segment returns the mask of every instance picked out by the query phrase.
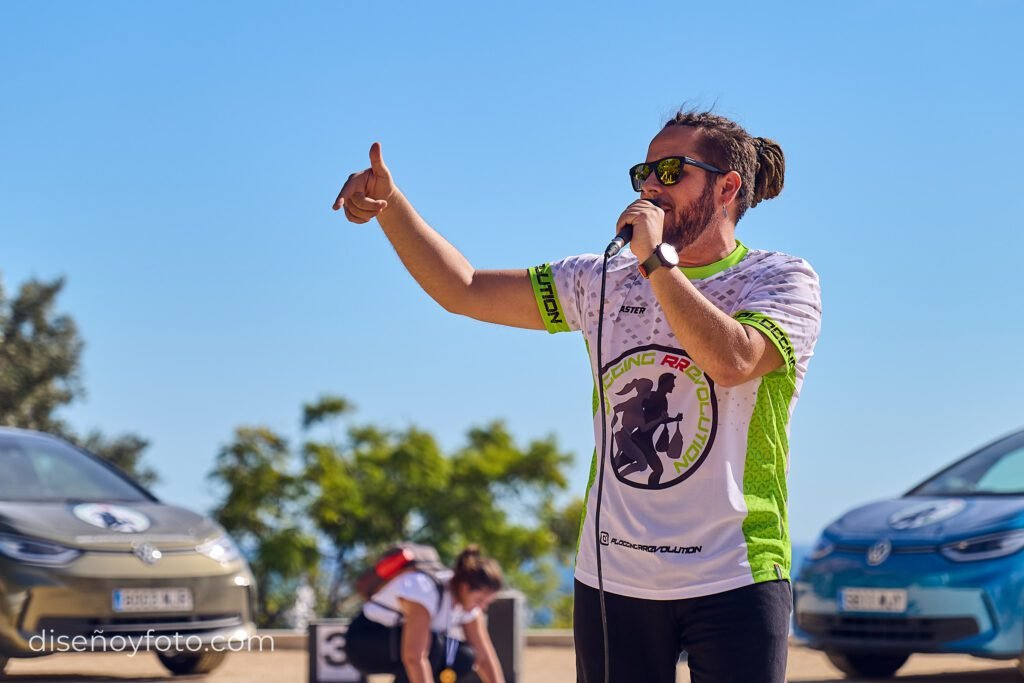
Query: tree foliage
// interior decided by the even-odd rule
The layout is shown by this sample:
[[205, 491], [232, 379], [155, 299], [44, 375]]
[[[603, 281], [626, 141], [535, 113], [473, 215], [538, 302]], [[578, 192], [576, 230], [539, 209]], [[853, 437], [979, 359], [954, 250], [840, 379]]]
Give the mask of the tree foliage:
[[[326, 396], [302, 408], [305, 439], [296, 449], [289, 449], [283, 438], [264, 428], [239, 428], [232, 443], [223, 449], [211, 477], [226, 493], [215, 515], [241, 541], [254, 561], [266, 602], [263, 624], [274, 624], [294, 587], [305, 578], [320, 587], [322, 611], [329, 616], [345, 610], [354, 578], [384, 548], [404, 539], [434, 545], [448, 562], [469, 542], [478, 543], [502, 564], [510, 583], [538, 602], [557, 588], [554, 564], [574, 551], [576, 538], [567, 519], [580, 514], [578, 500], [561, 509], [554, 500], [567, 485], [563, 470], [572, 460], [550, 437], [519, 446], [501, 421], [470, 429], [464, 447], [446, 454], [431, 434], [415, 427], [397, 430], [362, 424], [346, 424], [343, 438], [335, 440], [330, 424], [352, 412], [352, 404], [339, 396]], [[287, 566], [270, 566], [268, 541], [285, 534], [288, 540], [273, 553], [298, 559]], [[301, 553], [313, 545], [320, 549], [316, 556]]]
[[109, 439], [96, 429], [84, 437], [76, 434], [59, 415], [59, 410], [85, 395], [80, 374], [80, 359], [84, 343], [72, 318], [57, 311], [56, 301], [65, 283], [62, 277], [48, 282], [33, 279], [23, 283], [15, 297], [9, 297], [0, 281], [0, 424], [52, 433], [90, 450], [124, 470], [146, 487], [156, 482], [157, 474], [140, 462], [148, 442], [137, 435], [127, 434]]
[[74, 322], [70, 317], [55, 312], [56, 298], [64, 284], [63, 278], [49, 282], [30, 281], [22, 285], [17, 296], [10, 300], [0, 283], [0, 397], [0, 423], [48, 432], [65, 433], [67, 427], [56, 415], [57, 410], [83, 394], [79, 373], [79, 359], [83, 345]]
[[304, 495], [302, 478], [290, 472], [291, 453], [286, 440], [265, 428], [243, 428], [236, 429], [234, 440], [220, 451], [210, 478], [222, 485], [226, 495], [214, 513], [218, 520], [246, 552], [257, 581], [260, 619], [265, 624], [276, 624], [283, 613], [291, 605], [290, 595], [304, 576], [315, 582], [319, 572], [320, 554], [315, 537], [302, 525], [303, 515], [300, 506]]

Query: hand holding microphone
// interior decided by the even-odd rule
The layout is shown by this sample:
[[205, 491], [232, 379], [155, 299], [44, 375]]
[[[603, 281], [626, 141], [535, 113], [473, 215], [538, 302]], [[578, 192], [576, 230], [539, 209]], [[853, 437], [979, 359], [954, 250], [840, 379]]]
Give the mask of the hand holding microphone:
[[654, 247], [661, 243], [665, 212], [651, 199], [642, 199], [634, 201], [621, 215], [616, 224], [618, 233], [606, 249], [605, 254], [609, 259], [617, 254], [625, 244], [632, 243], [632, 250], [639, 260], [643, 261], [653, 253]]

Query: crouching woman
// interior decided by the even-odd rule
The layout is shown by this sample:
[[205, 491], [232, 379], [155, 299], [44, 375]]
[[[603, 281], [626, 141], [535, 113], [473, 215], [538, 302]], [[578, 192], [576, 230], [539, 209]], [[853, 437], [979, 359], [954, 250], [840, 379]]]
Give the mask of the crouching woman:
[[477, 546], [469, 545], [457, 558], [454, 569], [429, 574], [416, 569], [407, 570], [390, 580], [363, 607], [362, 613], [350, 624], [346, 637], [346, 650], [349, 662], [363, 674], [390, 673], [395, 675], [395, 683], [454, 683], [474, 669], [485, 683], [504, 683], [504, 677], [482, 615], [501, 588], [503, 581], [501, 569], [495, 560], [482, 556]]

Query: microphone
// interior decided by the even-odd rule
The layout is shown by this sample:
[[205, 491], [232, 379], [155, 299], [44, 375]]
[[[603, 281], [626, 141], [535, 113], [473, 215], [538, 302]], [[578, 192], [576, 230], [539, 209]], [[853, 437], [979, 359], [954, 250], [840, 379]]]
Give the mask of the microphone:
[[631, 240], [633, 232], [633, 226], [627, 223], [619, 232], [614, 239], [610, 242], [605, 251], [605, 257], [610, 258], [614, 256]]

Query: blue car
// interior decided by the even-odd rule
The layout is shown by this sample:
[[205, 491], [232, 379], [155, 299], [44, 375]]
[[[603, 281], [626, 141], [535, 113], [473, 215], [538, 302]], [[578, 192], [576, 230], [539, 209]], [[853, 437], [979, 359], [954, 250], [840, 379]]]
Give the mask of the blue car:
[[836, 667], [851, 677], [885, 678], [894, 675], [913, 653], [961, 653], [996, 659], [1020, 658], [1024, 649], [1024, 504], [1024, 430], [991, 443], [934, 475], [899, 498], [872, 503], [850, 511], [826, 528], [802, 566], [794, 585], [796, 634], [811, 647], [824, 651]]

